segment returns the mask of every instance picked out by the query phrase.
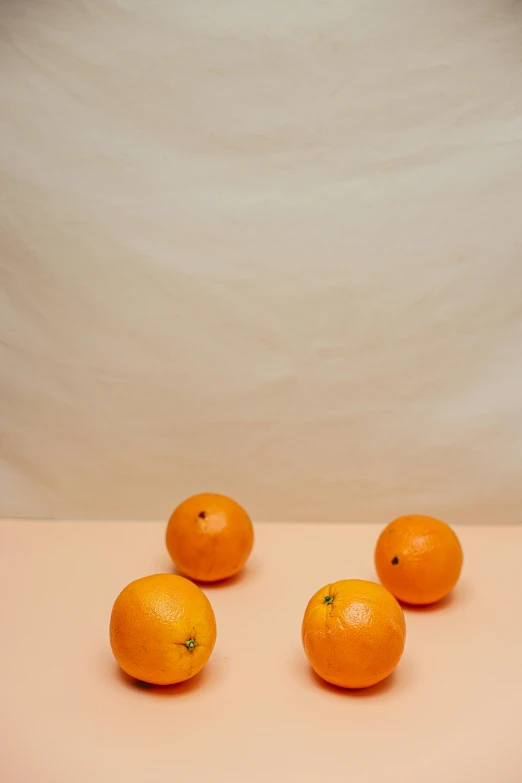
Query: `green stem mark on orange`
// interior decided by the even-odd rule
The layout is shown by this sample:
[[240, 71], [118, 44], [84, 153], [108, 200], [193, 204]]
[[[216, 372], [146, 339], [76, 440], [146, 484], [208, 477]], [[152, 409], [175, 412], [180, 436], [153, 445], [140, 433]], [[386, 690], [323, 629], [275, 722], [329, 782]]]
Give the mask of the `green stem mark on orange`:
[[334, 599], [334, 596], [330, 595], [326, 595], [324, 598], [324, 602], [328, 605], [332, 603]]
[[185, 645], [189, 651], [191, 651], [195, 648], [196, 644], [195, 640], [193, 638], [185, 642]]

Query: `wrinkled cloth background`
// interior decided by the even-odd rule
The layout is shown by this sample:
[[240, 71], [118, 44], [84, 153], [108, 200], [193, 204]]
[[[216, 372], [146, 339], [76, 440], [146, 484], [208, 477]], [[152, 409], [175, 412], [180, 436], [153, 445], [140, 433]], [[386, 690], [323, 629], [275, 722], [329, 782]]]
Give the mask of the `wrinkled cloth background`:
[[166, 518], [176, 503], [192, 491], [213, 490], [231, 493], [263, 519], [378, 521], [415, 510], [458, 522], [500, 523], [522, 521], [522, 5], [517, 0], [265, 0], [39, 0], [2, 0], [0, 7], [0, 217], [1, 515], [69, 518]]

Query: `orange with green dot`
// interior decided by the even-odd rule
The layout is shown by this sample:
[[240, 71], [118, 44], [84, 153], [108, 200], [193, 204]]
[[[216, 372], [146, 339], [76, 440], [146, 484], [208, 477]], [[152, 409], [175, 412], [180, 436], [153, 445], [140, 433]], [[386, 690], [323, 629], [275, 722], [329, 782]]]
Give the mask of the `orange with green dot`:
[[376, 583], [362, 580], [351, 579], [335, 582], [322, 588], [312, 597], [307, 606], [302, 623], [302, 641], [306, 656], [315, 672], [327, 682], [345, 688], [364, 688], [374, 685], [389, 676], [398, 664], [404, 649], [406, 629], [403, 611], [398, 603], [388, 590]]
[[121, 668], [132, 677], [149, 683], [162, 685], [182, 682], [194, 676], [205, 666], [212, 652], [216, 638], [216, 621], [210, 602], [199, 587], [184, 577], [171, 574], [156, 574], [132, 581], [118, 596], [114, 604], [110, 621], [110, 641], [113, 653]]

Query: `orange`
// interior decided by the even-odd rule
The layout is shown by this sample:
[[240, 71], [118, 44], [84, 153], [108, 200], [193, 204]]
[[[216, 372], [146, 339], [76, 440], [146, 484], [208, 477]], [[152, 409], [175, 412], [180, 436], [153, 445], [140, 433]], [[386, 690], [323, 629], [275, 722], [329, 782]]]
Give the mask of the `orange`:
[[247, 560], [252, 550], [254, 537], [252, 522], [244, 509], [235, 501], [223, 495], [207, 493], [192, 496], [179, 505], [174, 511], [168, 523], [166, 534], [167, 548], [173, 561], [181, 572], [190, 578], [199, 581], [215, 581], [225, 579], [239, 572]]
[[396, 668], [404, 649], [406, 628], [403, 611], [394, 597], [381, 585], [368, 581], [352, 579], [335, 582], [322, 588], [311, 598], [306, 609], [302, 625], [302, 641], [305, 652], [315, 672], [327, 682], [346, 688], [364, 688], [375, 684], [386, 678]]
[[114, 604], [110, 621], [110, 641], [113, 653], [121, 668], [129, 675], [143, 681], [160, 685], [178, 683], [191, 678], [203, 668], [212, 653], [216, 638], [216, 625], [214, 613], [209, 601], [200, 588], [185, 578], [170, 574], [157, 574], [133, 581], [120, 593]]
[[459, 541], [453, 530], [446, 523], [428, 516], [413, 515], [401, 517], [390, 523], [382, 532], [378, 540], [375, 551], [375, 562], [377, 573], [382, 584], [390, 590], [397, 599], [407, 603], [420, 605], [433, 603], [441, 599], [451, 591], [459, 579], [463, 562], [463, 552]]

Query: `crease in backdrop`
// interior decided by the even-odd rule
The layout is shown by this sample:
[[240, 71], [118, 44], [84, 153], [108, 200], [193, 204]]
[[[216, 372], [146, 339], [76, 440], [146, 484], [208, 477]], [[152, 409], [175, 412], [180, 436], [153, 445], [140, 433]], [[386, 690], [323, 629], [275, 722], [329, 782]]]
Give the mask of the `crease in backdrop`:
[[147, 2], [136, 0], [4, 0], [0, 7], [0, 433], [1, 439], [0, 512], [2, 516], [76, 518], [165, 518], [184, 495], [207, 489], [233, 494], [259, 519], [386, 521], [394, 515], [414, 511], [437, 514], [453, 522], [521, 522], [522, 422], [522, 3], [511, 0], [286, 1], [275, 2], [188, 0]]

